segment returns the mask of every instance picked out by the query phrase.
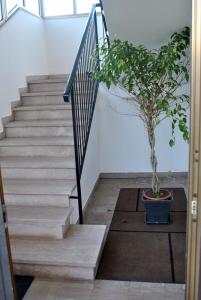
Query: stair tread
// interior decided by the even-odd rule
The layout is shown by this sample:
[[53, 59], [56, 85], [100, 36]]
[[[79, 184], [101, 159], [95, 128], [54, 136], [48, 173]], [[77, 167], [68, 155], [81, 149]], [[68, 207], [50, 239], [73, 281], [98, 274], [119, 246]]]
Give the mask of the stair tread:
[[83, 267], [91, 267], [95, 268], [97, 265], [97, 263], [104, 239], [105, 235], [106, 226], [102, 225], [70, 225], [65, 238], [60, 240], [46, 240], [36, 239], [32, 240], [28, 238], [11, 238], [12, 255], [14, 263], [24, 263], [48, 265]]
[[12, 194], [33, 195], [64, 195], [69, 196], [72, 192], [75, 186], [75, 180], [71, 180], [67, 179], [63, 180], [59, 179], [60, 180], [44, 179], [3, 179], [4, 189], [4, 193], [7, 194]]
[[37, 156], [31, 157], [21, 156], [23, 157], [17, 156], [11, 156], [7, 157], [0, 157], [0, 163], [2, 168], [8, 167], [9, 168], [28, 168], [26, 167], [35, 168], [50, 168], [48, 169], [57, 168], [75, 168], [75, 161], [74, 156], [61, 157], [57, 157]]
[[63, 79], [61, 80], [65, 79], [66, 80], [69, 76], [69, 74], [49, 74], [47, 75], [38, 75], [28, 76], [27, 79], [27, 83], [29, 83], [31, 81], [35, 81], [54, 79], [52, 80], [57, 79]]
[[27, 121], [16, 121], [10, 122], [5, 125], [6, 128], [13, 128], [30, 127], [72, 127], [72, 120], [29, 120]]
[[67, 104], [60, 104], [54, 105], [51, 104], [47, 105], [39, 105], [27, 106], [25, 105], [14, 108], [14, 111], [35, 111], [40, 110], [38, 111], [45, 110], [49, 110], [53, 111], [58, 110], [71, 110], [71, 105]]
[[56, 91], [57, 92], [46, 91], [44, 92], [25, 92], [21, 94], [22, 98], [24, 96], [28, 97], [39, 96], [63, 96], [64, 92]]
[[9, 223], [18, 223], [29, 222], [52, 223], [60, 225], [64, 225], [66, 221], [72, 213], [73, 209], [68, 207], [43, 207], [37, 206], [39, 207], [23, 206], [7, 206], [8, 222]]
[[74, 145], [74, 141], [73, 137], [69, 136], [65, 137], [44, 137], [18, 138], [10, 137], [0, 140], [0, 147], [3, 146], [72, 146]]
[[67, 75], [65, 79], [65, 77], [61, 78], [54, 78], [38, 79], [34, 79], [28, 80], [28, 84], [33, 84], [48, 83], [67, 83], [68, 76], [67, 78]]

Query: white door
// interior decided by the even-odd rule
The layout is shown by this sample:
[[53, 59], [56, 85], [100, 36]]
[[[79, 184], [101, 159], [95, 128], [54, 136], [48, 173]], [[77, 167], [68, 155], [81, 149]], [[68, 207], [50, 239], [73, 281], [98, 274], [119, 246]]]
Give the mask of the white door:
[[187, 238], [188, 240], [187, 263], [187, 277], [186, 300], [201, 300], [201, 289], [200, 282], [201, 278], [200, 270], [201, 262], [200, 257], [201, 251], [201, 154], [201, 82], [201, 0], [192, 0], [192, 74], [191, 97], [192, 101], [191, 110], [191, 135], [190, 158], [189, 201], [187, 233], [188, 232]]

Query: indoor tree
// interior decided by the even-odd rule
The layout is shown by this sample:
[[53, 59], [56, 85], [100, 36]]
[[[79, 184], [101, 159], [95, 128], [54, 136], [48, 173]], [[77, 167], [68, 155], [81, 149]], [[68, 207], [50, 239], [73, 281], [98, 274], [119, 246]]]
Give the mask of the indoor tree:
[[147, 131], [148, 138], [150, 149], [150, 160], [153, 173], [152, 178], [152, 192], [155, 197], [160, 197], [160, 188], [159, 179], [157, 173], [157, 159], [155, 149], [155, 130], [158, 125], [168, 117], [171, 122], [171, 138], [168, 143], [172, 147], [175, 143], [175, 129], [177, 125], [183, 136], [184, 140], [189, 141], [189, 136], [187, 122], [187, 118], [189, 99], [189, 95], [182, 92], [182, 87], [189, 82], [189, 55], [190, 33], [189, 27], [185, 27], [181, 32], [175, 32], [167, 43], [163, 45], [158, 49], [149, 49], [142, 45], [136, 46], [128, 41], [114, 40], [109, 47], [105, 40], [95, 54], [95, 58], [100, 62], [100, 68], [94, 73], [94, 77], [100, 81], [105, 83], [108, 89], [113, 85], [122, 87], [128, 91], [137, 107], [137, 114], [143, 122]]

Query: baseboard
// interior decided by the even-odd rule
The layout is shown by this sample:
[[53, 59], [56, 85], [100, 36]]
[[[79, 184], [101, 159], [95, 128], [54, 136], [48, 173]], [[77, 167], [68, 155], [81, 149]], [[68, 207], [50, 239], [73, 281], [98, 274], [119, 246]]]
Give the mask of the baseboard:
[[[101, 178], [99, 179], [124, 179], [128, 178], [133, 179], [141, 177], [142, 178], [152, 177], [152, 172], [115, 172], [109, 173], [102, 172], [99, 177]], [[164, 178], [175, 178], [188, 177], [188, 172], [158, 172], [158, 176]]]

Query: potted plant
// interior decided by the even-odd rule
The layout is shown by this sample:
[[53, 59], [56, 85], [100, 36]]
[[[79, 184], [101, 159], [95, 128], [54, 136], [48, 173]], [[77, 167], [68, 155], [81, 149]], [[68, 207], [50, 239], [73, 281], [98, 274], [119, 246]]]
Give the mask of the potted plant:
[[185, 141], [189, 141], [189, 135], [187, 122], [187, 118], [189, 103], [189, 95], [182, 92], [182, 87], [189, 82], [189, 55], [190, 33], [189, 27], [185, 27], [181, 32], [176, 32], [171, 36], [169, 41], [156, 50], [151, 50], [142, 45], [136, 46], [128, 41], [114, 40], [108, 48], [106, 40], [102, 43], [94, 56], [100, 63], [100, 68], [94, 72], [94, 77], [105, 84], [109, 90], [112, 85], [120, 86], [128, 91], [131, 99], [136, 106], [137, 115], [142, 120], [147, 131], [148, 140], [150, 149], [150, 159], [152, 170], [152, 188], [148, 190], [143, 191], [143, 201], [145, 205], [147, 223], [168, 223], [170, 208], [172, 201], [172, 194], [168, 191], [161, 189], [157, 171], [157, 159], [155, 149], [155, 141], [156, 143], [155, 131], [157, 126], [169, 117], [171, 126], [171, 137], [168, 144], [173, 147], [175, 143], [175, 129], [177, 125]]

